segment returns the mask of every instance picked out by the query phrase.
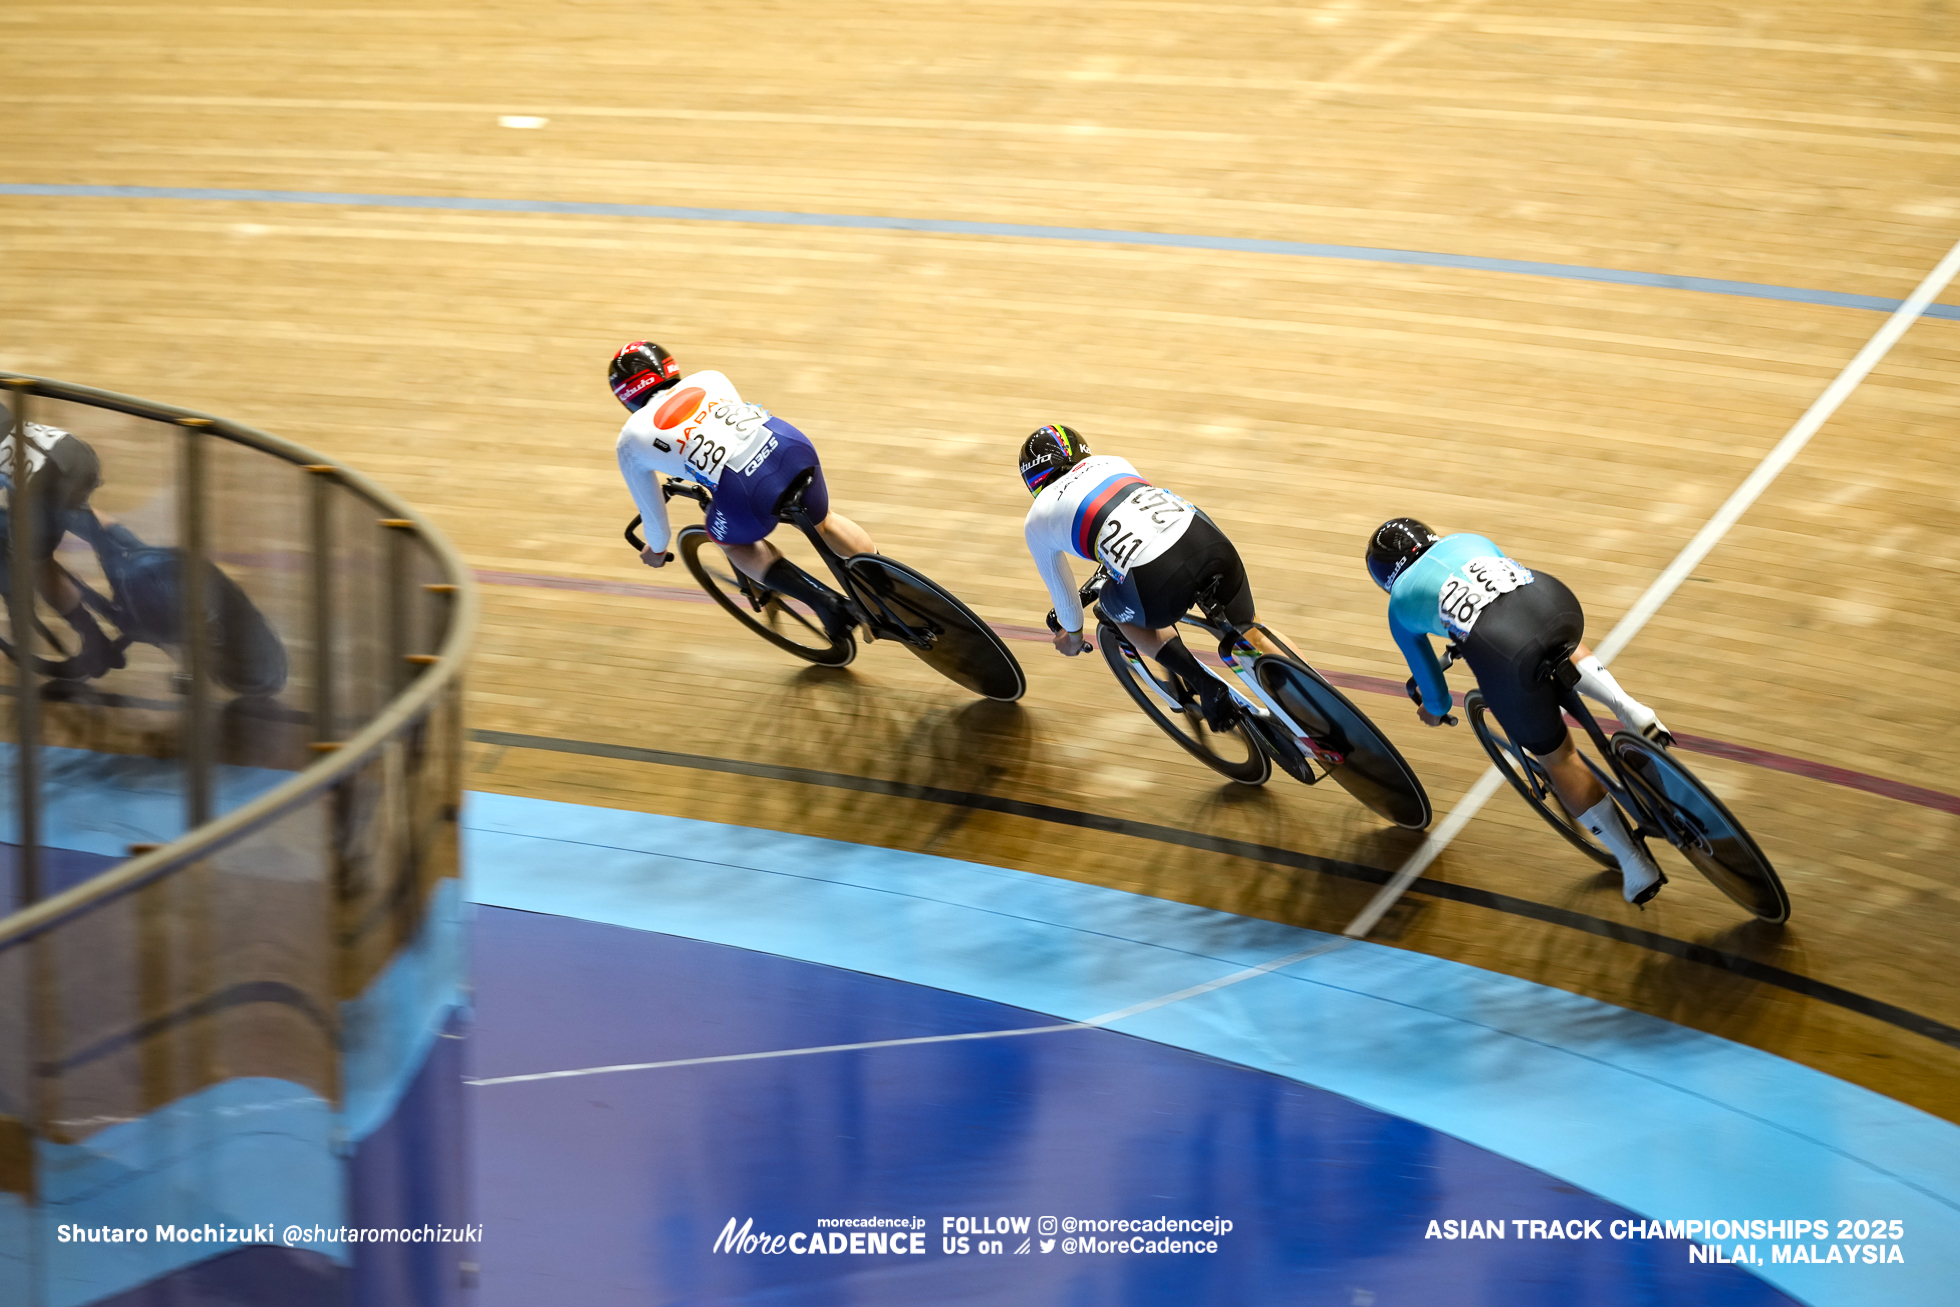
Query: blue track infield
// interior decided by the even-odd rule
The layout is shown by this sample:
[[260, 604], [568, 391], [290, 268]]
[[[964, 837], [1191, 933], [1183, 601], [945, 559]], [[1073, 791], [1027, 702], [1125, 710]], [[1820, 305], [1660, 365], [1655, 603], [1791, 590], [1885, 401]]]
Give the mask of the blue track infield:
[[[1205, 250], [1469, 270], [1677, 290], [1891, 312], [1903, 301], [1834, 291], [1671, 274], [1448, 253], [1213, 235], [887, 216], [709, 208], [540, 199], [410, 195], [374, 193], [0, 182], [0, 196], [151, 199], [640, 218], [678, 221], [890, 231]], [[1960, 321], [1960, 305], [1932, 304], [1923, 316]]]
[[[1632, 1214], [1530, 1168], [1323, 1090], [1108, 1030], [1075, 1030], [1051, 1036], [891, 1047], [817, 1057], [713, 1063], [661, 1071], [480, 1086], [473, 1099], [485, 1307], [526, 1307], [544, 1301], [611, 1307], [664, 1303], [1182, 1307], [1205, 1303], [1426, 1303], [1500, 1303], [1518, 1307], [1791, 1303], [1738, 1265], [1690, 1264], [1679, 1240], [1525, 1239], [1515, 1221], [1604, 1236]], [[475, 925], [478, 1022], [473, 1059], [482, 1072], [628, 1062], [656, 1045], [663, 1058], [716, 1057], [756, 1049], [851, 1043], [1048, 1024], [1049, 1018], [963, 995], [747, 950], [567, 918], [483, 907]], [[1182, 1242], [1184, 1251], [1102, 1251], [1133, 1232], [1098, 1232], [1095, 1252], [1061, 1218], [1194, 1221], [1200, 1228], [1142, 1234], [1145, 1247]], [[1505, 1238], [1426, 1239], [1429, 1221], [1463, 1218]], [[728, 1223], [756, 1238], [752, 1251], [713, 1251]], [[880, 1220], [873, 1230], [822, 1227], [835, 1218]]]
[[[579, 1158], [636, 1217], [589, 1226], [530, 1207], [552, 1236], [488, 1232], [484, 1285], [566, 1260], [550, 1246], [590, 1228], [594, 1266], [632, 1255], [659, 1302], [1134, 1302], [1136, 1261], [1115, 1254], [1080, 1288], [968, 1269], [923, 1296], [867, 1297], [845, 1252], [836, 1264], [851, 1289], [774, 1288], [762, 1261], [706, 1251], [730, 1216], [785, 1235], [807, 1219], [871, 1216], [951, 1216], [1224, 1216], [1240, 1222], [1231, 1279], [1180, 1301], [1356, 1301], [1398, 1285], [1388, 1302], [1712, 1302], [1773, 1288], [1812, 1305], [1947, 1304], [1960, 1274], [1960, 1128], [1785, 1060], [1656, 1019], [1458, 963], [1043, 876], [808, 837], [502, 796], [473, 795], [464, 820], [476, 902], [631, 929], [602, 935], [538, 918], [479, 917], [480, 1079], [471, 1099], [484, 1127], [485, 1216], [546, 1186], [545, 1163]], [[1831, 1256], [1828, 1237], [1702, 1237], [1755, 1248], [1754, 1279], [1689, 1261], [1681, 1241], [1612, 1241], [1568, 1241], [1551, 1261], [1564, 1296], [1532, 1297], [1534, 1244], [1427, 1240], [1427, 1219], [1552, 1219], [1481, 1207], [1484, 1199], [1528, 1205], [1580, 1201], [1658, 1221], [1901, 1221], [1896, 1263], [1771, 1264], [1777, 1246]], [[756, 1058], [788, 1049], [925, 1036], [942, 1042]], [[1051, 1025], [1053, 1017], [1097, 1027], [976, 1041], [973, 1032]], [[928, 1273], [906, 1253], [881, 1263], [867, 1283]], [[541, 1079], [503, 1079], [624, 1064], [670, 1065]], [[1428, 1267], [1420, 1293], [1396, 1275], [1404, 1263]], [[1645, 1277], [1693, 1267], [1691, 1288]], [[663, 936], [721, 944], [743, 952], [704, 951]], [[1364, 1235], [1343, 1212], [1376, 1212]], [[945, 1266], [981, 1264], [941, 1248]]]

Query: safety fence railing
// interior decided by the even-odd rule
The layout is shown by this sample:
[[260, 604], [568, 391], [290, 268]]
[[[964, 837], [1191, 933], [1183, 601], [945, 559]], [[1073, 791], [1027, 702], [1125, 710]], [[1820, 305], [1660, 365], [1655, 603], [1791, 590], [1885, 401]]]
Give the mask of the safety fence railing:
[[[229, 1277], [255, 1301], [284, 1301], [282, 1285], [341, 1283], [348, 1301], [424, 1302], [459, 1278], [455, 1245], [360, 1247], [328, 1238], [284, 1239], [284, 1226], [324, 1235], [357, 1221], [459, 1220], [462, 1142], [440, 1039], [462, 1002], [458, 822], [463, 768], [462, 663], [474, 620], [474, 588], [455, 550], [405, 503], [365, 477], [292, 443], [233, 421], [64, 383], [2, 373], [6, 666], [0, 762], [0, 963], [0, 1303], [89, 1303], [174, 1277]], [[175, 1228], [228, 1230], [232, 1239], [166, 1237]], [[76, 1242], [69, 1229], [126, 1232], [116, 1239]], [[269, 1222], [280, 1238], [243, 1237]]]

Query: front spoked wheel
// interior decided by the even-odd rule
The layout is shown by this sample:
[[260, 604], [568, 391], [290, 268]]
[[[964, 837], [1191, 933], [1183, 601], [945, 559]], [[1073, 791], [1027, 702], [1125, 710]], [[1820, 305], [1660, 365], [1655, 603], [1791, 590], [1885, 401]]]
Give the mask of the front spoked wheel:
[[[849, 633], [836, 640], [827, 633], [820, 617], [806, 604], [762, 587], [742, 576], [702, 527], [692, 526], [680, 531], [675, 547], [687, 569], [715, 602], [742, 624], [778, 648], [818, 665], [840, 667], [849, 664], [856, 655], [856, 642]], [[750, 596], [761, 595], [760, 604]]]
[[1433, 813], [1426, 791], [1404, 758], [1364, 713], [1309, 667], [1281, 657], [1262, 656], [1253, 668], [1261, 688], [1305, 731], [1318, 750], [1316, 755], [1336, 782], [1377, 815], [1406, 829], [1425, 829]]
[[1270, 777], [1271, 761], [1242, 720], [1227, 732], [1212, 732], [1198, 707], [1175, 711], [1159, 694], [1178, 700], [1180, 688], [1174, 680], [1161, 679], [1124, 638], [1118, 629], [1107, 622], [1100, 624], [1096, 639], [1104, 658], [1121, 685], [1147, 717], [1195, 758], [1225, 777], [1246, 785], [1261, 785]]
[[1548, 772], [1536, 758], [1511, 741], [1487, 706], [1481, 691], [1472, 691], [1465, 697], [1464, 708], [1477, 738], [1502, 776], [1553, 829], [1589, 858], [1607, 869], [1619, 869], [1618, 859], [1590, 836], [1566, 811], [1553, 790]]
[[1609, 743], [1643, 802], [1652, 806], [1671, 843], [1715, 886], [1746, 910], [1769, 923], [1783, 923], [1790, 915], [1788, 894], [1770, 862], [1746, 830], [1706, 786], [1660, 746], [1629, 732], [1620, 732]]
[[[867, 605], [881, 636], [895, 637], [935, 671], [972, 692], [997, 701], [1017, 701], [1026, 691], [1024, 670], [996, 632], [954, 596], [911, 567], [879, 554], [862, 554], [845, 561], [846, 570], [874, 601]], [[904, 629], [890, 626], [894, 618]]]

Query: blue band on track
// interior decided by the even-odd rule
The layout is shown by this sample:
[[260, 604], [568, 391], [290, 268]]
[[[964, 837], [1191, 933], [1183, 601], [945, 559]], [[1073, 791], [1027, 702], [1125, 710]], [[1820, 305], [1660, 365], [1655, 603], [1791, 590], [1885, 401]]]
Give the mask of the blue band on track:
[[[273, 190], [30, 183], [0, 183], [0, 196], [157, 199], [650, 218], [682, 221], [896, 231], [1210, 250], [1481, 271], [1678, 290], [1887, 312], [1897, 309], [1903, 300], [1822, 290], [1639, 271], [1434, 252], [1210, 235], [938, 219], [529, 199]], [[1960, 320], [1960, 306], [1934, 303], [1924, 312], [1926, 317]]]

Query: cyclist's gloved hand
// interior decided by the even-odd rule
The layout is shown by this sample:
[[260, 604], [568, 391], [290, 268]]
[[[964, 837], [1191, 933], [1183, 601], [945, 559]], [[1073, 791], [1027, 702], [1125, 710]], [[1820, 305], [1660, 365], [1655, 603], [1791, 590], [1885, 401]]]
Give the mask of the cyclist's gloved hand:
[[1457, 720], [1453, 714], [1446, 713], [1440, 716], [1430, 713], [1425, 706], [1422, 694], [1415, 677], [1411, 676], [1405, 684], [1405, 690], [1409, 698], [1416, 704], [1419, 718], [1424, 725], [1432, 727], [1440, 725], [1454, 726]]

